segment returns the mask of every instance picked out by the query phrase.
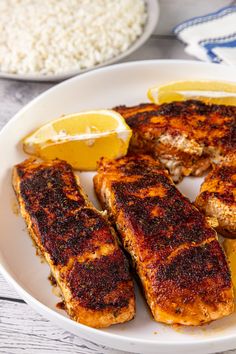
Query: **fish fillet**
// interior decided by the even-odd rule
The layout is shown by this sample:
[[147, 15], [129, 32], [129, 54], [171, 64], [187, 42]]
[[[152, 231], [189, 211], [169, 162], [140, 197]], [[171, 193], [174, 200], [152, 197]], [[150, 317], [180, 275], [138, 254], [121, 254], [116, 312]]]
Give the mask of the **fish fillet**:
[[196, 200], [196, 206], [208, 216], [215, 217], [218, 222], [217, 230], [226, 237], [232, 238], [236, 238], [236, 151], [235, 155], [230, 154], [230, 158], [227, 154], [221, 164], [213, 166], [212, 170], [206, 177], [201, 187], [200, 192]]
[[130, 320], [134, 317], [135, 307], [133, 283], [130, 277], [128, 263], [117, 243], [116, 236], [105, 217], [91, 205], [74, 175], [70, 166], [65, 162], [58, 160], [46, 162], [39, 162], [28, 160], [13, 167], [13, 185], [20, 207], [21, 213], [26, 222], [30, 234], [51, 268], [52, 274], [60, 288], [68, 314], [75, 320], [83, 324], [93, 327], [105, 327]]
[[148, 155], [134, 155], [115, 160], [102, 159], [97, 175], [94, 178], [95, 190], [103, 206], [107, 208], [120, 234], [123, 245], [130, 254], [135, 268], [139, 277], [147, 300], [155, 320], [169, 324], [200, 325], [230, 314], [234, 308], [232, 281], [225, 255], [217, 239], [216, 233], [210, 226], [207, 220], [188, 199], [179, 192], [173, 183], [168, 173], [160, 164]]
[[209, 168], [212, 162], [216, 163], [220, 162], [222, 156], [231, 151], [236, 151], [236, 107], [211, 104], [213, 105], [206, 104], [200, 101], [191, 100], [180, 102], [173, 102], [161, 105], [149, 104], [142, 104], [131, 107], [121, 106], [113, 108], [123, 116], [133, 132], [130, 144], [130, 152], [137, 153], [147, 153], [160, 160], [164, 166], [168, 169], [171, 174], [174, 181], [178, 182], [185, 176], [191, 175], [200, 176]]

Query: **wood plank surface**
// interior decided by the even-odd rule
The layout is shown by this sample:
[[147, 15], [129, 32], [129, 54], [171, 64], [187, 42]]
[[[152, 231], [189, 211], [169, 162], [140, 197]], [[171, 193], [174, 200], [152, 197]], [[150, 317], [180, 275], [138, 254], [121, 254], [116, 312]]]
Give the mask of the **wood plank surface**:
[[5, 298], [16, 299], [20, 299], [20, 297], [13, 287], [6, 282], [6, 281], [0, 273], [0, 299]]
[[94, 343], [87, 341], [59, 328], [58, 328], [49, 321], [38, 314], [26, 304], [7, 300], [0, 300], [0, 353], [3, 354], [23, 353], [37, 354], [56, 353], [65, 354], [69, 353], [88, 354], [97, 354], [101, 353], [108, 354], [121, 354], [126, 352], [114, 350], [110, 348], [103, 347]]

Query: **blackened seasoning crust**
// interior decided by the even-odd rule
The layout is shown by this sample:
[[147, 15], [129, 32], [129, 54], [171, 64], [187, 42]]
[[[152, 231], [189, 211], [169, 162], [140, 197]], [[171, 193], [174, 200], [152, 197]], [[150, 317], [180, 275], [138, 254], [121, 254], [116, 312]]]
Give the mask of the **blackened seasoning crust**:
[[44, 165], [33, 165], [31, 169], [29, 169], [27, 164], [20, 164], [17, 169], [20, 180], [21, 195], [26, 204], [26, 208], [28, 207], [32, 213], [40, 206], [40, 209], [52, 214], [57, 213], [57, 217], [59, 216], [64, 217], [64, 213], [78, 209], [79, 206], [85, 205], [85, 200], [78, 189], [75, 178], [69, 165], [63, 164], [58, 161], [55, 164], [58, 168], [49, 165], [46, 169]]
[[134, 155], [125, 157], [115, 161], [102, 159], [98, 173], [94, 179], [96, 192], [103, 205], [107, 207], [119, 231], [124, 246], [130, 254], [143, 287], [149, 305], [156, 321], [189, 325], [199, 325], [230, 314], [234, 309], [232, 284], [228, 267], [225, 256], [216, 238], [216, 233], [209, 225], [206, 219], [190, 201], [179, 192], [173, 183], [168, 173], [160, 164], [148, 155]]
[[[223, 289], [231, 286], [231, 279], [226, 260], [219, 246], [217, 241], [210, 241], [212, 242], [198, 246], [184, 249], [168, 262], [163, 263], [157, 268], [156, 277], [156, 287], [164, 288], [163, 293], [165, 292], [167, 296], [166, 288], [167, 282], [169, 285], [168, 289], [173, 292], [173, 287], [175, 287], [175, 292], [174, 296], [176, 296], [177, 288], [180, 291], [186, 289], [190, 294], [192, 290], [196, 293], [203, 293], [207, 296], [209, 291], [215, 291], [215, 298], [209, 297], [207, 299], [213, 303], [217, 303], [219, 294], [218, 289]], [[217, 282], [217, 288], [215, 285]]]
[[81, 263], [76, 263], [67, 276], [67, 281], [71, 288], [72, 295], [79, 300], [84, 307], [95, 310], [100, 310], [108, 308], [119, 309], [128, 306], [130, 298], [133, 290], [132, 286], [127, 287], [127, 283], [131, 280], [129, 272], [128, 264], [124, 264], [124, 262], [120, 262], [121, 256], [121, 250], [117, 250], [112, 254], [100, 257], [100, 258]]
[[183, 196], [170, 181], [167, 175], [159, 173], [153, 173], [149, 172], [145, 175], [143, 169], [136, 181], [126, 183], [125, 178], [120, 182], [116, 182], [112, 183], [117, 208], [124, 211], [126, 217], [140, 241], [144, 249], [149, 251], [151, 256], [154, 251], [158, 251], [159, 257], [164, 258], [168, 256], [176, 247], [186, 243], [199, 243], [211, 237], [215, 237], [215, 231], [207, 226], [204, 216], [200, 213], [190, 204], [188, 199]]
[[134, 293], [133, 286], [126, 260], [123, 253], [119, 248], [115, 235], [107, 221], [89, 202], [77, 182], [70, 166], [65, 162], [58, 160], [40, 163], [31, 160], [27, 160], [14, 168], [13, 177], [13, 185], [19, 202], [22, 215], [25, 219], [30, 233], [36, 244], [50, 265], [53, 276], [61, 289], [66, 309], [70, 316], [77, 321], [93, 327], [106, 327], [112, 324], [130, 320], [134, 315]]

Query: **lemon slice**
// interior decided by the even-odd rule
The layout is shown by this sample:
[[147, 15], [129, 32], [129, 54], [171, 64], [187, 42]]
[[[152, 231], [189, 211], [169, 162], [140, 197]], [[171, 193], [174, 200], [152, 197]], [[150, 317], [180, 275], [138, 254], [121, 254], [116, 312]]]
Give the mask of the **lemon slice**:
[[234, 288], [234, 290], [236, 295], [236, 239], [225, 239], [223, 243], [223, 245], [227, 258], [229, 262], [231, 272], [232, 280]]
[[128, 147], [132, 132], [121, 115], [113, 110], [94, 110], [63, 116], [42, 126], [38, 129], [23, 139], [23, 148], [26, 153], [39, 157], [46, 160], [58, 158], [65, 160], [72, 165], [75, 169], [84, 170], [96, 170], [97, 162], [101, 157], [116, 158], [124, 156], [127, 152]]
[[149, 89], [147, 95], [149, 99], [152, 103], [158, 104], [167, 103], [175, 101], [183, 101], [189, 99], [196, 99], [201, 100], [207, 103], [223, 104], [228, 105], [236, 105], [236, 85], [235, 83], [215, 81], [177, 81], [159, 87], [155, 86]]

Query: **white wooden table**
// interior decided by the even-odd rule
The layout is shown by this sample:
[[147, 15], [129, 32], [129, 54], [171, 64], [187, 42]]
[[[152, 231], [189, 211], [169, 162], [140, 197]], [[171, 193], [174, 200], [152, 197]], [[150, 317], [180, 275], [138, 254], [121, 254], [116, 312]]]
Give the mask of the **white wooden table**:
[[[100, 346], [95, 343], [88, 342], [65, 331], [57, 327], [47, 320], [38, 314], [25, 303], [10, 285], [9, 286], [0, 274], [0, 354], [10, 354], [17, 353], [42, 354], [51, 353], [63, 354], [72, 353], [121, 354], [121, 351], [114, 350]], [[22, 107], [36, 96], [51, 87], [53, 83], [32, 83], [0, 80], [0, 128]], [[143, 47], [130, 56], [127, 60], [154, 59], [164, 59], [168, 58], [181, 59], [192, 59], [183, 52], [183, 45], [170, 35], [153, 35]], [[236, 354], [236, 350], [231, 352]]]

